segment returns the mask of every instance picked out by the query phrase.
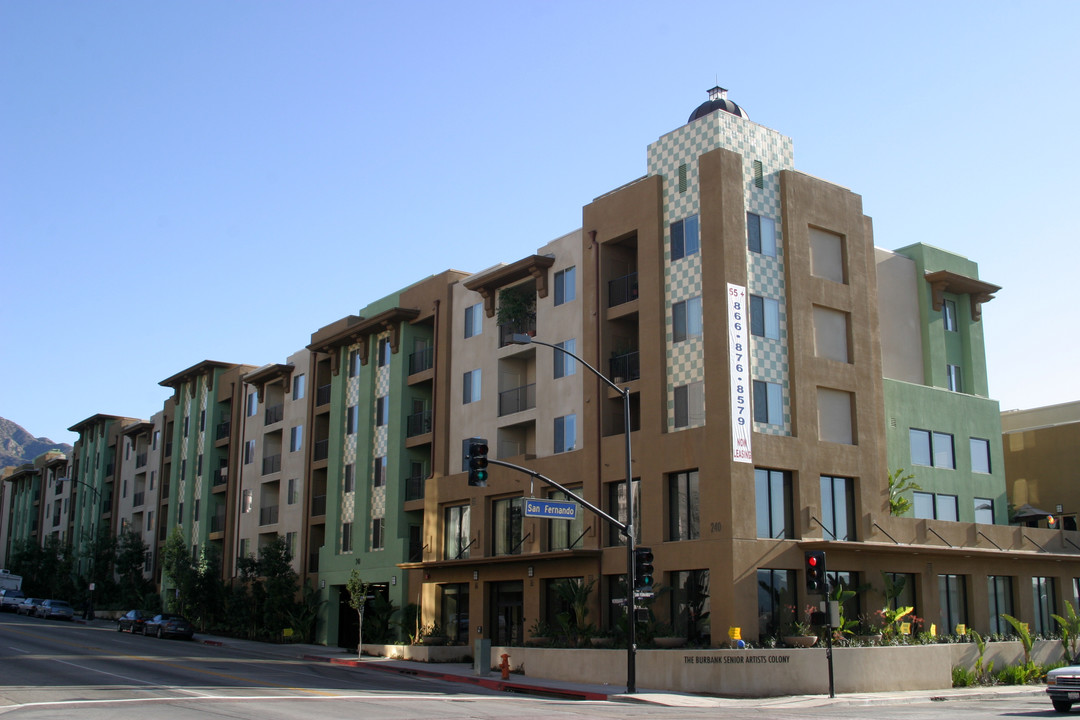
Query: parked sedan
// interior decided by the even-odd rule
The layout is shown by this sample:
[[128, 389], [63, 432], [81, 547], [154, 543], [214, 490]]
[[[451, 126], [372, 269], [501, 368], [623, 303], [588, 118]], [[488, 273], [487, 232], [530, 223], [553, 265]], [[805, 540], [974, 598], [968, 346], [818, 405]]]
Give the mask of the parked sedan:
[[117, 620], [117, 632], [127, 631], [133, 634], [139, 633], [145, 634], [145, 622], [153, 617], [150, 614], [141, 610], [136, 609], [127, 612]]
[[34, 616], [36, 613], [36, 609], [44, 600], [40, 598], [31, 598], [27, 597], [17, 607], [17, 614], [21, 615]]
[[163, 613], [145, 621], [143, 629], [144, 635], [156, 635], [159, 639], [167, 636], [172, 637], [180, 637], [191, 641], [194, 631], [193, 627], [187, 619], [180, 615], [167, 613]]
[[67, 601], [52, 599], [45, 600], [36, 608], [35, 615], [40, 618], [48, 619], [73, 620], [74, 614], [74, 609]]

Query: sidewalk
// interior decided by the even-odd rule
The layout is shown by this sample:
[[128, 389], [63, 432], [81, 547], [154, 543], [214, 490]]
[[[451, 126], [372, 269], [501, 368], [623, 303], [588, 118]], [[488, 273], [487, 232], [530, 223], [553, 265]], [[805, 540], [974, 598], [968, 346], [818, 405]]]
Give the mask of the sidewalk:
[[329, 663], [374, 671], [391, 672], [470, 685], [496, 691], [565, 699], [645, 703], [671, 707], [787, 708], [895, 704], [919, 702], [964, 701], [1045, 696], [1045, 686], [1004, 686], [841, 694], [829, 699], [828, 694], [758, 698], [731, 698], [657, 690], [639, 686], [635, 694], [626, 694], [624, 685], [598, 685], [560, 681], [514, 674], [504, 681], [498, 671], [477, 676], [471, 663], [427, 663], [366, 656], [361, 659], [341, 649], [309, 644], [275, 644], [198, 634], [195, 641], [209, 645], [231, 647], [268, 656]]

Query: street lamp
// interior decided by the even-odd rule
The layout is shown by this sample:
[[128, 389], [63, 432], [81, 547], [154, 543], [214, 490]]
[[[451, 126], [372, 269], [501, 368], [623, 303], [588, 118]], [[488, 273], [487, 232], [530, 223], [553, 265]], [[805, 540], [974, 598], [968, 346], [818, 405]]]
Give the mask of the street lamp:
[[608, 386], [620, 394], [623, 400], [627, 512], [627, 521], [623, 532], [627, 539], [627, 600], [628, 628], [627, 669], [627, 693], [636, 693], [636, 587], [635, 566], [636, 530], [633, 524], [634, 516], [631, 439], [630, 392], [628, 388], [621, 388], [589, 363], [574, 353], [558, 345], [542, 341], [523, 333], [514, 333], [510, 339], [511, 343], [519, 345], [533, 344], [546, 346], [570, 356], [587, 368]]

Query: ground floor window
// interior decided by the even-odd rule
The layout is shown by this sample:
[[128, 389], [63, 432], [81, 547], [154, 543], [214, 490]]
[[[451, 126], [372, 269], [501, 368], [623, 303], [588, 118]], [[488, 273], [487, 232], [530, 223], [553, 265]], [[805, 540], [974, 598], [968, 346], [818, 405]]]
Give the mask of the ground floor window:
[[785, 625], [791, 621], [796, 610], [795, 575], [794, 570], [757, 569], [758, 591], [758, 629], [759, 639], [781, 635]]
[[489, 626], [489, 636], [493, 644], [500, 646], [523, 645], [523, 581], [492, 582], [490, 599], [491, 619]]
[[673, 590], [671, 594], [671, 622], [674, 636], [685, 637], [693, 643], [700, 643], [706, 646], [710, 645], [710, 611], [709, 572], [706, 568], [698, 570], [676, 571], [669, 574]]
[[967, 611], [965, 577], [961, 575], [943, 574], [938, 576], [939, 582], [940, 608], [941, 612], [938, 633], [949, 634], [954, 633], [957, 625], [967, 624]]
[[1056, 626], [1051, 616], [1056, 613], [1055, 588], [1054, 577], [1032, 577], [1032, 584], [1034, 611], [1034, 621], [1031, 628], [1033, 634], [1051, 635], [1055, 632]]
[[1002, 634], [1011, 633], [1012, 629], [1008, 622], [1001, 617], [1002, 614], [1015, 615], [1013, 608], [1013, 592], [1012, 577], [1006, 576], [988, 576], [988, 595], [990, 622], [990, 634]]
[[439, 585], [442, 597], [441, 606], [442, 610], [441, 623], [443, 631], [452, 643], [468, 643], [470, 638], [469, 611], [469, 583], [464, 583]]

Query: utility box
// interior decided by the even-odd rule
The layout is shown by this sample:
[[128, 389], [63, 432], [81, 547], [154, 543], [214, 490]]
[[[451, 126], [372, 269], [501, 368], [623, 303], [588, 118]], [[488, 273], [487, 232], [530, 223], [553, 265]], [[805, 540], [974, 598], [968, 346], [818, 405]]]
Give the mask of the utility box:
[[486, 638], [479, 638], [474, 640], [474, 675], [479, 676], [485, 676], [489, 674], [491, 662], [491, 640]]

